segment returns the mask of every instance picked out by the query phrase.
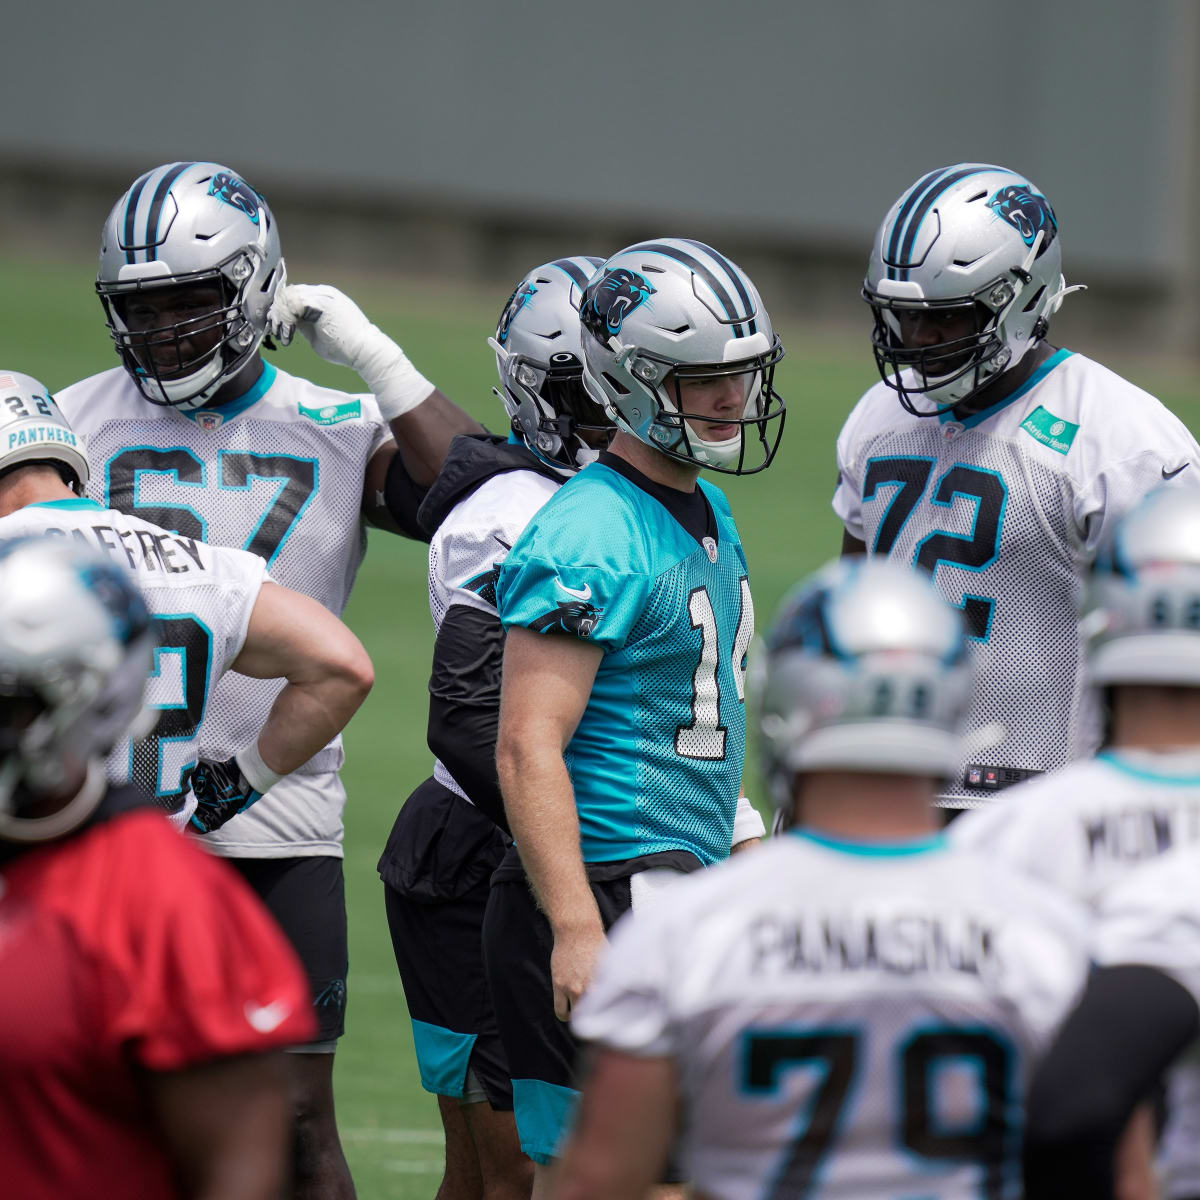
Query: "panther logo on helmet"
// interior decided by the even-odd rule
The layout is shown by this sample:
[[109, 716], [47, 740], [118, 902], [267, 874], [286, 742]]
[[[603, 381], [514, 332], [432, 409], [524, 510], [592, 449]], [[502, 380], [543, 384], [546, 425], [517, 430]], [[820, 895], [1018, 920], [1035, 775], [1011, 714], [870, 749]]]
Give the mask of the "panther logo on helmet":
[[1017, 230], [1026, 245], [1032, 246], [1040, 230], [1046, 230], [1046, 236], [1038, 252], [1038, 258], [1048, 248], [1057, 233], [1057, 222], [1052, 208], [1048, 200], [1027, 185], [1021, 184], [1003, 187], [987, 202], [993, 211]]
[[608, 338], [620, 332], [624, 319], [657, 291], [642, 275], [625, 268], [607, 268], [601, 278], [589, 284], [580, 313], [584, 326], [602, 342], [607, 342]]
[[501, 345], [506, 344], [512, 322], [537, 291], [536, 285], [526, 282], [517, 287], [509, 298], [498, 324], [496, 339]]
[[209, 193], [225, 203], [242, 211], [256, 226], [259, 221], [259, 208], [266, 203], [261, 196], [248, 184], [234, 175], [224, 172], [219, 172], [213, 175], [210, 185]]

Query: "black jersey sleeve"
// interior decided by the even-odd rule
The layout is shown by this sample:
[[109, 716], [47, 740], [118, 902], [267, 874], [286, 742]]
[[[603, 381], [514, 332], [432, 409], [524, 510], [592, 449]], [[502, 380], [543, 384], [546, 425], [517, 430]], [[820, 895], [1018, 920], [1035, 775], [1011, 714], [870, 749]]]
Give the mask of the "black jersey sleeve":
[[430, 700], [427, 743], [473, 803], [507, 833], [507, 826], [495, 762], [496, 741], [500, 706], [500, 690], [505, 634], [497, 614], [457, 603], [447, 610], [437, 637], [429, 686]]
[[1117, 1141], [1137, 1104], [1150, 1096], [1166, 1068], [1200, 1033], [1200, 1009], [1190, 992], [1165, 973], [1147, 966], [1129, 965], [1095, 969], [1078, 1007], [1071, 1013], [1034, 1075], [1029, 1093], [1025, 1150], [1025, 1200], [1058, 1200], [1071, 1195], [1097, 1200], [1114, 1196], [1113, 1159]]
[[384, 487], [384, 502], [390, 515], [406, 536], [425, 543], [430, 542], [430, 535], [418, 520], [417, 515], [429, 489], [415, 483], [405, 468], [400, 454], [396, 452], [389, 465]]

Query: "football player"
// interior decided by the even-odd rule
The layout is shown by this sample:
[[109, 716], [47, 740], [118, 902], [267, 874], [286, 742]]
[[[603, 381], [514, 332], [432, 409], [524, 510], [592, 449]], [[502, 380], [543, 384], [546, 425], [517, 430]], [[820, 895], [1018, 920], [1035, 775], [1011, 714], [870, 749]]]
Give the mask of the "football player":
[[929, 570], [943, 595], [963, 609], [979, 670], [970, 727], [998, 726], [992, 749], [965, 762], [948, 784], [943, 804], [957, 809], [985, 804], [1006, 786], [1093, 751], [1098, 737], [1098, 715], [1085, 690], [1076, 615], [1083, 568], [1105, 530], [1147, 492], [1169, 480], [1175, 486], [1200, 487], [1200, 446], [1161, 403], [1095, 362], [1049, 342], [1049, 323], [1066, 293], [1057, 218], [1045, 196], [1023, 176], [1001, 167], [969, 163], [930, 172], [905, 191], [888, 212], [876, 236], [862, 293], [875, 316], [873, 347], [882, 380], [860, 398], [837, 442], [839, 477], [832, 506], [845, 524], [843, 552], [884, 555]]
[[754, 620], [745, 557], [727, 500], [719, 489], [698, 478], [702, 469], [745, 475], [769, 466], [782, 432], [784, 406], [772, 383], [783, 348], [750, 278], [717, 251], [685, 238], [637, 243], [610, 258], [589, 281], [581, 306], [584, 387], [614, 418], [618, 431], [597, 462], [570, 479], [534, 515], [501, 566], [495, 600], [506, 635], [496, 761], [506, 814], [516, 842], [495, 873], [483, 928], [487, 973], [514, 1084], [515, 1111], [522, 1147], [539, 1165], [535, 1189], [540, 1190], [576, 1096], [573, 1086], [574, 1041], [564, 1021], [587, 985], [608, 925], [631, 906], [638, 907], [666, 880], [727, 857], [734, 841], [745, 745], [744, 668]]
[[[1003, 805], [967, 815], [952, 825], [952, 838], [1071, 893], [1095, 913], [1113, 887], [1138, 865], [1184, 843], [1200, 841], [1200, 493], [1160, 487], [1119, 521], [1102, 543], [1090, 573], [1081, 622], [1089, 680], [1104, 692], [1107, 730], [1100, 755], [1013, 789]], [[1200, 1065], [1186, 1065], [1170, 1079], [1164, 1152], [1166, 1195], [1172, 1199], [1200, 1196]], [[1149, 1155], [1144, 1153], [1128, 1164], [1149, 1166]]]
[[[149, 700], [160, 715], [148, 734], [120, 743], [108, 760], [110, 780], [137, 784], [181, 827], [208, 834], [261, 798], [284, 775], [303, 764], [345, 727], [372, 687], [374, 673], [364, 647], [345, 625], [314, 600], [269, 581], [262, 558], [244, 551], [208, 545], [101, 506], [81, 495], [88, 480], [88, 464], [79, 443], [44, 386], [28, 375], [0, 372], [0, 538], [41, 534], [81, 542], [107, 552], [137, 579], [159, 638]], [[205, 719], [210, 693], [229, 670], [255, 678], [285, 680], [258, 735], [243, 746], [208, 739]], [[200, 758], [201, 746], [219, 758]]]
[[456, 439], [418, 514], [431, 535], [429, 584], [431, 611], [436, 629], [427, 741], [436, 757], [432, 776], [415, 789], [398, 816], [379, 864], [396, 961], [402, 977], [423, 1085], [437, 1096], [446, 1136], [446, 1173], [437, 1194], [444, 1200], [459, 1200], [482, 1193], [492, 1197], [529, 1195], [533, 1163], [521, 1153], [512, 1114], [512, 1086], [483, 970], [481, 931], [490, 878], [510, 840], [494, 764], [504, 635], [496, 609], [495, 589], [501, 563], [531, 518], [565, 480], [594, 458], [613, 433], [613, 422], [583, 389], [578, 307], [587, 281], [603, 260], [576, 255], [541, 265], [524, 276], [502, 309], [492, 345], [512, 433], [506, 436], [478, 435]]
[[[1183, 1063], [1194, 1080], [1200, 1015], [1200, 845], [1192, 841], [1140, 866], [1105, 894], [1097, 912], [1093, 956], [1097, 964], [1080, 1003], [1063, 1026], [1035, 1076], [1030, 1089], [1024, 1191], [1027, 1200], [1052, 1200], [1069, 1194], [1107, 1199], [1127, 1194], [1117, 1190], [1114, 1163], [1120, 1160], [1115, 1148], [1136, 1107], [1153, 1099], [1159, 1081], [1173, 1064]], [[1194, 1144], [1188, 1162], [1190, 1175], [1168, 1168], [1167, 1195], [1173, 1198], [1197, 1197]], [[1194, 1123], [1197, 1097], [1192, 1091], [1190, 1115]], [[1195, 1124], [1185, 1133], [1195, 1140]]]
[[783, 814], [783, 832], [764, 848], [676, 884], [662, 904], [625, 918], [572, 1020], [578, 1036], [598, 1044], [573, 1135], [562, 1158], [557, 1197], [640, 1197], [656, 1176], [678, 1131], [685, 1170], [697, 1193], [713, 1200], [850, 1196], [863, 1200], [935, 1194], [945, 1200], [1018, 1194], [1024, 1090], [1032, 1063], [1082, 987], [1088, 968], [1083, 913], [1058, 892], [947, 841], [932, 803], [940, 775], [955, 770], [962, 750], [957, 735], [973, 683], [962, 621], [922, 575], [898, 564], [861, 560], [831, 564], [787, 601], [769, 636], [758, 720], [771, 795]]
[[[341, 614], [364, 551], [365, 522], [419, 536], [414, 514], [423, 487], [433, 480], [453, 434], [481, 429], [417, 372], [401, 349], [365, 318], [352, 301], [330, 287], [285, 287], [278, 227], [264, 198], [226, 166], [177, 161], [139, 176], [104, 223], [97, 288], [122, 366], [67, 388], [57, 399], [88, 448], [93, 499], [182, 535], [253, 552], [265, 559], [274, 578]], [[209, 837], [214, 851], [230, 858], [279, 919], [309, 970], [320, 1029], [318, 1039], [294, 1057], [297, 1144], [295, 1195], [340, 1200], [354, 1191], [334, 1124], [332, 1054], [344, 1027], [347, 954], [342, 855], [344, 791], [339, 774], [344, 752], [336, 738], [260, 802]], [[316, 386], [263, 362], [260, 352], [271, 312], [276, 335], [285, 343], [298, 328], [322, 356], [358, 370], [373, 395], [352, 395]], [[227, 676], [212, 694], [208, 720], [231, 745], [244, 745], [263, 722], [279, 685]]]
[[[53, 1200], [67, 1196], [137, 1197], [141, 1200], [276, 1200], [288, 1174], [288, 1082], [280, 1050], [315, 1033], [306, 980], [294, 953], [260, 902], [229, 868], [174, 832], [140, 789], [105, 785], [103, 757], [138, 721], [157, 646], [153, 621], [129, 573], [75, 538], [17, 538], [0, 546], [0, 1010], [0, 1150], [5, 1194], [25, 1200]], [[161, 543], [164, 559], [188, 553]]]

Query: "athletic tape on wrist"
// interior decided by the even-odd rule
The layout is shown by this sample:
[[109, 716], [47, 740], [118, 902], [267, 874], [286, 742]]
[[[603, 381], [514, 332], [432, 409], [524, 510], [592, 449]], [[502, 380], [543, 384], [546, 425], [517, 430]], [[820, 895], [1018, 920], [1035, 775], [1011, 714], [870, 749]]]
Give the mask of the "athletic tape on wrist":
[[765, 825], [761, 816], [746, 797], [742, 795], [739, 799], [735, 819], [732, 843], [736, 845], [742, 842], [753, 838], [765, 836]]
[[266, 794], [283, 776], [269, 768], [263, 759], [256, 742], [236, 754], [235, 760], [247, 781], [259, 794]]

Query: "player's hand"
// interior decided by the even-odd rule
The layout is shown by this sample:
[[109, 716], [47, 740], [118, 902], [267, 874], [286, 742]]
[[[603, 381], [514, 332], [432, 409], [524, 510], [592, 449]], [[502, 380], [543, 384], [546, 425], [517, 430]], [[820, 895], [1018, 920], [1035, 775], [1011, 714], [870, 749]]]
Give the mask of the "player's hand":
[[355, 370], [376, 397], [384, 417], [389, 421], [409, 411], [428, 397], [435, 387], [416, 370], [401, 347], [370, 321], [353, 300], [332, 286], [294, 284], [279, 287], [267, 319], [267, 331], [283, 345], [289, 344], [298, 329], [322, 359]]
[[573, 1006], [578, 1002], [590, 983], [598, 960], [607, 943], [607, 938], [602, 926], [598, 923], [576, 930], [558, 932], [555, 936], [550, 965], [553, 990], [555, 1014], [560, 1021], [569, 1021]]
[[188, 822], [195, 833], [208, 834], [224, 825], [234, 816], [244, 811], [257, 801], [261, 795], [247, 780], [235, 757], [221, 762], [200, 759], [191, 777], [191, 787], [197, 801], [197, 808]]

